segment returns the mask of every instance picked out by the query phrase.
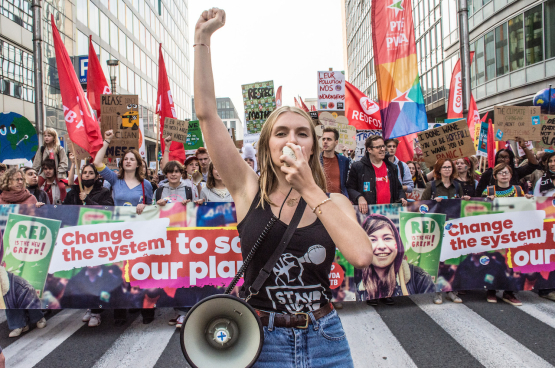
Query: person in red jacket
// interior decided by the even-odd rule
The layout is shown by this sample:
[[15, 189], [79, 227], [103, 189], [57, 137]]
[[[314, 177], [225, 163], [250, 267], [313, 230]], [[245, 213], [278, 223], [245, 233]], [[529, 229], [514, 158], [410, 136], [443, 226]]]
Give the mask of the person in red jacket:
[[47, 193], [49, 200], [51, 204], [62, 204], [66, 196], [66, 191], [65, 184], [58, 178], [56, 168], [56, 164], [54, 160], [50, 159], [45, 159], [42, 164], [42, 172], [44, 175], [44, 179], [41, 175], [39, 178], [39, 188]]

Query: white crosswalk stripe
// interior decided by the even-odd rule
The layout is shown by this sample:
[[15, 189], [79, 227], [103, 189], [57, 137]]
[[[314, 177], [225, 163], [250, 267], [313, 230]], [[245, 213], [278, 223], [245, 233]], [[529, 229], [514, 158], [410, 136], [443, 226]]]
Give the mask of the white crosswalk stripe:
[[[475, 358], [474, 365], [480, 364], [486, 367], [552, 367], [554, 362], [550, 354], [539, 356], [541, 352], [528, 343], [525, 347], [517, 335], [509, 335], [491, 322], [464, 304], [457, 304], [447, 301], [440, 305], [432, 304], [431, 295], [418, 295], [409, 297], [416, 304], [398, 309], [393, 313], [403, 313], [409, 319], [419, 309], [429, 316], [435, 330], [445, 332], [462, 348]], [[113, 337], [115, 342], [104, 351], [99, 351], [95, 360], [67, 362], [63, 367], [88, 368], [142, 367], [146, 368], [175, 365], [180, 362], [185, 366], [180, 347], [176, 342], [174, 328], [167, 325], [167, 321], [176, 315], [173, 309], [157, 309], [155, 320], [149, 324], [142, 324], [142, 318], [137, 318], [126, 328]], [[338, 311], [350, 345], [355, 367], [407, 367], [428, 366], [438, 365], [432, 353], [427, 364], [422, 364], [422, 357], [414, 357], [414, 347], [402, 347], [406, 340], [394, 334], [395, 327], [388, 327], [389, 319], [381, 317], [396, 307], [385, 307], [379, 312], [363, 303], [344, 303], [344, 308]], [[46, 328], [32, 330], [13, 342], [5, 338], [9, 345], [5, 347], [6, 366], [28, 368], [38, 365], [51, 367], [50, 360], [44, 358], [54, 351], [54, 356], [64, 356], [62, 349], [72, 346], [79, 348], [88, 344], [86, 330], [74, 336], [75, 332], [84, 326], [81, 320], [84, 310], [64, 310], [49, 319]], [[555, 303], [541, 298], [530, 292], [522, 292], [518, 294], [524, 305], [520, 308], [506, 308], [505, 313], [526, 313], [535, 318], [548, 329], [555, 328]], [[433, 339], [437, 336], [421, 336], [420, 330], [409, 333], [416, 338]], [[7, 326], [4, 322], [0, 334], [8, 334]], [[5, 321], [5, 314], [0, 312], [0, 321]], [[538, 341], [544, 338], [538, 335]]]
[[8, 367], [31, 367], [36, 364], [83, 326], [81, 319], [84, 310], [65, 310], [48, 320], [46, 328], [40, 329], [36, 329], [27, 333], [3, 350]]
[[[416, 365], [404, 350], [398, 340], [391, 332], [374, 308], [369, 307], [364, 303], [344, 303], [344, 308], [338, 311], [350, 346], [355, 367], [416, 367]], [[357, 353], [364, 352], [364, 354]]]
[[511, 366], [532, 368], [537, 367], [551, 367], [553, 366], [535, 354], [463, 304], [446, 301], [440, 305], [434, 304], [430, 295], [415, 295], [410, 297], [418, 306], [471, 354], [482, 364], [486, 367], [498, 367], [501, 362], [511, 362]]
[[111, 347], [94, 366], [94, 368], [103, 368], [146, 367], [153, 367], [165, 348], [174, 332], [174, 328], [170, 328], [166, 322], [175, 316], [173, 309], [161, 309], [161, 315], [157, 314], [155, 320], [149, 324], [145, 325], [142, 322], [142, 318], [137, 318], [125, 331]]

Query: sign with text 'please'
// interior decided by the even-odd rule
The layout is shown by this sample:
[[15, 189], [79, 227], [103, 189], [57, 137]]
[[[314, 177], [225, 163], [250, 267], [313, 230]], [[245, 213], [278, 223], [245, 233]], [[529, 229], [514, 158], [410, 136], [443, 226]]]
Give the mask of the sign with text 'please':
[[102, 118], [101, 125], [102, 136], [108, 130], [113, 130], [114, 135], [106, 152], [105, 158], [114, 158], [121, 157], [126, 150], [134, 149], [138, 150], [140, 146], [141, 133], [139, 125], [139, 108], [138, 95], [101, 95], [101, 114]]

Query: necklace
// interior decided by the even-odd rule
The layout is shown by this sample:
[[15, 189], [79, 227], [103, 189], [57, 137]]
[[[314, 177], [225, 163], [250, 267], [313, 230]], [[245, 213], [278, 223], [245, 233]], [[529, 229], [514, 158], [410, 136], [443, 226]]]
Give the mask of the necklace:
[[212, 191], [213, 192], [221, 198], [224, 198], [229, 195], [227, 188], [219, 189], [214, 187], [214, 188], [211, 189]]
[[[299, 198], [290, 198], [288, 199], [287, 199], [286, 203], [289, 207], [293, 207], [297, 205]], [[278, 190], [281, 194], [282, 194], [287, 198], [288, 195], [287, 195], [282, 192]]]

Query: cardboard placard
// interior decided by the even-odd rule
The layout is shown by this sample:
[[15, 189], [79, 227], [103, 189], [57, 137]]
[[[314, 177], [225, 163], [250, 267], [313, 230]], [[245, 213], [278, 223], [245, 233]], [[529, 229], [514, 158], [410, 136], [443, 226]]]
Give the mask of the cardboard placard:
[[84, 160], [90, 157], [90, 155], [87, 151], [71, 141], [69, 134], [65, 134], [64, 136], [64, 140], [66, 143], [68, 152], [72, 152], [77, 160], [79, 161]]
[[455, 160], [459, 158], [472, 156], [476, 154], [475, 147], [466, 120], [459, 120], [459, 121], [448, 124], [429, 130], [417, 134], [418, 138], [423, 154], [424, 162], [430, 165], [434, 165], [438, 159], [442, 158]]
[[319, 120], [321, 124], [316, 127], [316, 133], [319, 139], [319, 144], [322, 149], [322, 143], [320, 138], [322, 137], [324, 128], [328, 126], [335, 128], [339, 131], [339, 139], [338, 144], [336, 147], [336, 152], [342, 152], [344, 148], [351, 150], [356, 150], [356, 128], [353, 126], [348, 124], [348, 119], [344, 116], [338, 116], [337, 120], [329, 112], [324, 112], [319, 115]]
[[243, 97], [245, 114], [246, 134], [259, 134], [265, 121], [274, 110], [276, 107], [274, 85], [274, 81], [266, 81], [264, 82], [260, 82], [242, 85], [242, 93]]
[[187, 139], [189, 122], [188, 120], [180, 120], [166, 117], [164, 122], [163, 137], [171, 136], [174, 142], [186, 143]]
[[494, 111], [495, 123], [494, 136], [496, 141], [502, 141], [515, 140], [517, 136], [526, 140], [537, 141], [541, 140], [541, 119], [540, 121], [541, 108], [536, 106], [495, 106]]
[[101, 125], [102, 136], [108, 130], [114, 130], [114, 135], [104, 157], [113, 158], [121, 157], [126, 150], [133, 149], [139, 150], [140, 145], [139, 141], [141, 136], [139, 124], [139, 108], [138, 95], [101, 95], [101, 114], [102, 118]]
[[478, 138], [476, 147], [477, 149], [477, 153], [476, 151], [477, 156], [480, 156], [487, 157], [487, 146], [488, 124], [484, 122], [483, 121], [480, 125], [476, 125], [480, 129]]
[[318, 71], [318, 82], [317, 86], [318, 98], [317, 109], [320, 111], [345, 111], [345, 77], [344, 72], [338, 71]]
[[555, 115], [541, 115], [541, 139], [536, 146], [543, 149], [555, 150]]

